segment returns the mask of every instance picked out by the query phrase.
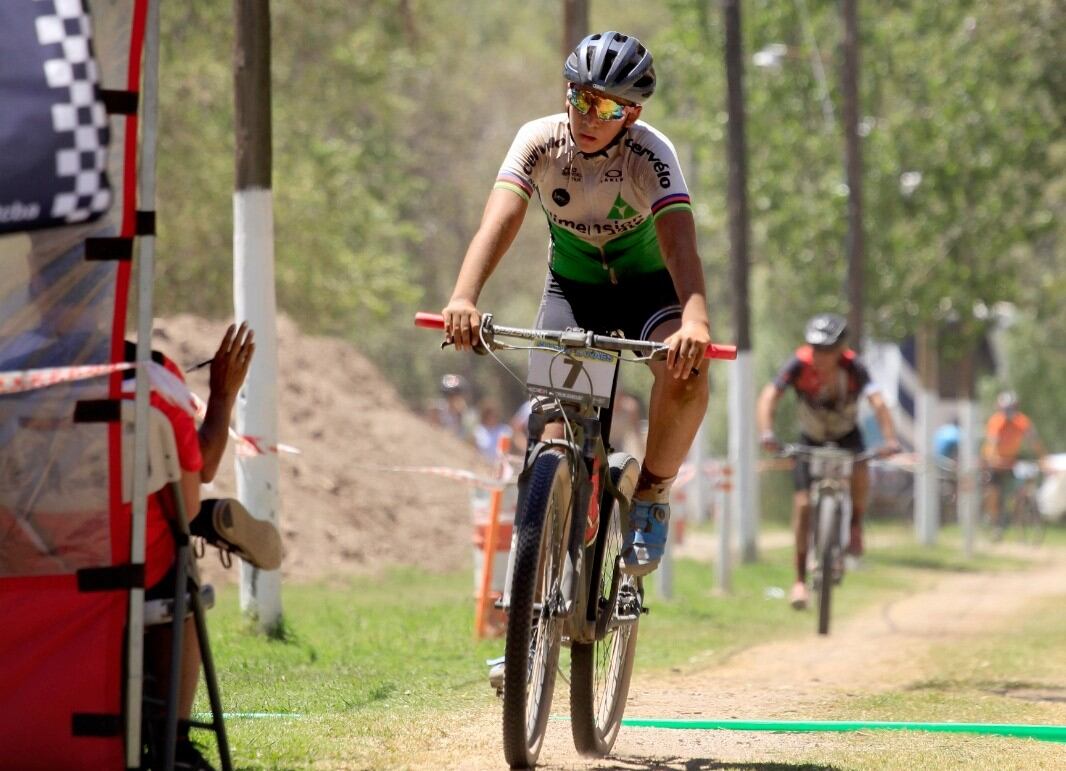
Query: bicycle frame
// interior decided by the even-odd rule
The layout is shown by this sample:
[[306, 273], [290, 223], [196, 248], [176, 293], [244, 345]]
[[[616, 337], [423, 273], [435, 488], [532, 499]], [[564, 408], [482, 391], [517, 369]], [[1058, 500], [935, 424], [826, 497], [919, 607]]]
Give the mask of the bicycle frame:
[[[628, 497], [611, 480], [608, 450], [604, 435], [609, 429], [617, 381], [617, 368], [607, 406], [594, 406], [591, 397], [579, 403], [570, 398], [555, 398], [553, 407], [545, 412], [532, 412], [528, 424], [529, 440], [523, 470], [519, 477], [519, 499], [517, 511], [521, 511], [528, 476], [538, 456], [550, 448], [562, 449], [566, 453], [573, 478], [573, 493], [570, 510], [570, 537], [559, 612], [570, 640], [578, 642], [592, 642], [603, 638], [608, 628], [596, 623], [596, 608], [591, 606], [595, 570], [587, 569], [595, 556], [595, 547], [605, 520], [600, 516], [595, 538], [585, 538], [591, 531], [591, 519], [598, 516], [601, 506], [612, 500], [618, 503], [621, 517], [627, 516], [630, 504]], [[496, 339], [507, 338], [529, 341], [548, 341], [559, 346], [559, 353], [581, 349], [636, 353], [646, 362], [666, 358], [666, 347], [660, 342], [626, 339], [578, 329], [546, 330], [503, 326], [495, 324], [491, 313], [484, 313], [480, 325], [480, 352], [505, 347]], [[735, 346], [710, 344], [705, 353], [705, 358], [732, 359], [736, 357]], [[417, 326], [444, 329], [443, 316], [419, 312], [414, 319]], [[543, 439], [545, 426], [561, 419], [569, 436], [563, 439]], [[504, 594], [499, 605], [509, 609], [514, 563], [512, 542]]]
[[[528, 422], [529, 442], [523, 470], [518, 477], [519, 491], [518, 511], [522, 511], [527, 479], [539, 455], [550, 448], [561, 449], [566, 453], [573, 481], [570, 515], [569, 546], [563, 572], [559, 618], [564, 621], [565, 635], [576, 642], [592, 642], [603, 637], [603, 631], [597, 636], [595, 609], [590, 607], [594, 571], [590, 570], [600, 529], [605, 526], [606, 519], [599, 516], [600, 508], [609, 497], [618, 503], [622, 517], [629, 512], [629, 500], [614, 484], [609, 473], [608, 455], [602, 433], [603, 417], [595, 408], [563, 404], [554, 411], [531, 414]], [[569, 439], [543, 439], [546, 425], [564, 415], [572, 433]], [[507, 580], [501, 606], [508, 608], [514, 566], [509, 560]]]
[[803, 447], [810, 456], [811, 482], [810, 489], [813, 535], [816, 547], [820, 547], [825, 533], [824, 528], [833, 523], [824, 523], [817, 521], [818, 503], [825, 495], [835, 496], [838, 502], [839, 522], [839, 548], [846, 548], [850, 537], [850, 524], [852, 512], [851, 479], [856, 456], [851, 452], [834, 447]]
[[812, 517], [811, 531], [816, 547], [820, 547], [823, 523], [817, 522], [818, 502], [826, 495], [835, 496], [839, 502], [840, 522], [839, 546], [844, 549], [848, 545], [852, 512], [851, 479], [855, 464], [868, 460], [877, 454], [875, 450], [868, 450], [857, 454], [830, 444], [825, 446], [787, 445], [783, 454], [787, 456], [807, 455], [810, 459], [811, 482], [809, 488]]
[[[637, 483], [639, 467], [635, 459], [623, 453], [609, 454], [609, 432], [622, 352], [638, 352], [641, 361], [667, 357], [667, 347], [661, 343], [599, 335], [579, 329], [556, 331], [495, 326], [490, 313], [481, 317], [475, 350], [486, 354], [503, 347], [497, 336], [532, 341], [526, 385], [539, 398], [528, 421], [529, 444], [518, 481], [519, 494], [502, 605], [508, 612], [502, 679], [497, 687], [503, 701], [503, 754], [512, 768], [533, 766], [542, 748], [554, 689], [560, 646], [568, 642], [571, 649], [571, 727], [577, 751], [600, 758], [610, 752], [620, 727], [632, 672], [639, 619], [644, 610], [642, 580], [621, 575], [622, 530]], [[444, 329], [444, 317], [418, 313], [415, 325]], [[735, 358], [732, 346], [708, 346], [705, 357]]]

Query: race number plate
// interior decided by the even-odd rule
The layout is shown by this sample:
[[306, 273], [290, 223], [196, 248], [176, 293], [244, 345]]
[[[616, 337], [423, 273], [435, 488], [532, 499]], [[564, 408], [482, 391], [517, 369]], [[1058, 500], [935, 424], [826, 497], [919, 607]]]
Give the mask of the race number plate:
[[596, 349], [567, 349], [556, 343], [542, 339], [536, 339], [530, 355], [527, 384], [531, 394], [582, 403], [590, 400], [595, 407], [609, 406], [615, 373], [619, 358], [618, 353]]

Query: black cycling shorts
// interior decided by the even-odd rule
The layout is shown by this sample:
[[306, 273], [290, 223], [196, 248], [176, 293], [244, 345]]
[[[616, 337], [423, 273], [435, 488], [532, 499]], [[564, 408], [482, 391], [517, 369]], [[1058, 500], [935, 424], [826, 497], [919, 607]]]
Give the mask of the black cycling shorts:
[[681, 306], [671, 278], [667, 270], [663, 270], [631, 277], [618, 284], [590, 284], [578, 282], [558, 276], [549, 270], [546, 280], [535, 327], [542, 329], [563, 330], [569, 327], [577, 327], [600, 334], [609, 334], [620, 329], [626, 338], [647, 340], [656, 327], [667, 321], [681, 318]]
[[[834, 443], [837, 447], [851, 451], [856, 454], [862, 453], [865, 447], [860, 430], [856, 427], [851, 431], [838, 439], [819, 442], [802, 435], [800, 440], [801, 444], [813, 446], [824, 446], [830, 442]], [[798, 491], [810, 489], [811, 479], [808, 457], [797, 456], [793, 470], [794, 489]]]

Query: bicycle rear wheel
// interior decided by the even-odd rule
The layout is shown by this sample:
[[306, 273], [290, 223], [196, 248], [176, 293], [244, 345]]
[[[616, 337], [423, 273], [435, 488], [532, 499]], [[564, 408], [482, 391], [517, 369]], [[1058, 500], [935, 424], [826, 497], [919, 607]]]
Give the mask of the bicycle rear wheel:
[[505, 649], [505, 669], [503, 695], [503, 742], [505, 759], [512, 768], [526, 768], [534, 765], [541, 749], [550, 710], [560, 649], [562, 601], [560, 587], [569, 536], [569, 517], [572, 493], [572, 481], [566, 455], [559, 450], [547, 450], [534, 461], [521, 509], [517, 514], [517, 531]]
[[1021, 525], [1024, 542], [1038, 547], [1043, 541], [1047, 525], [1046, 521], [1039, 511], [1035, 498], [1031, 492], [1027, 491], [1019, 501], [1019, 521]]
[[[642, 596], [635, 579], [621, 573], [619, 562], [622, 540], [621, 510], [613, 497], [605, 493], [609, 506], [601, 506], [602, 521], [593, 562], [593, 601], [596, 614], [596, 641], [592, 643], [573, 643], [571, 647], [571, 726], [576, 749], [583, 755], [601, 757], [611, 751], [621, 725], [634, 663]], [[630, 476], [629, 492], [634, 487], [639, 469], [637, 462], [630, 457], [622, 467], [611, 469], [612, 480], [619, 489], [627, 490], [622, 477]]]
[[822, 495], [819, 501], [818, 510], [818, 535], [817, 539], [820, 580], [818, 595], [818, 633], [824, 635], [828, 634], [830, 622], [831, 598], [834, 564], [838, 547], [840, 525], [838, 519], [839, 509], [835, 495]]

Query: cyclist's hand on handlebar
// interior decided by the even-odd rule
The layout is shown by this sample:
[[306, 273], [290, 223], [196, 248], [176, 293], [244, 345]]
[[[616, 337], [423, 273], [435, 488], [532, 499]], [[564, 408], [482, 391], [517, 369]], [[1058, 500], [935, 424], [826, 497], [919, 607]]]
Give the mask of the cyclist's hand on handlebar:
[[783, 451], [784, 447], [771, 430], [763, 433], [760, 438], [760, 444], [764, 451], [773, 454], [777, 454]]
[[879, 457], [885, 458], [902, 452], [902, 447], [897, 440], [893, 439], [884, 443], [879, 449], [878, 453]]
[[457, 350], [472, 350], [479, 340], [481, 317], [474, 303], [464, 299], [457, 299], [453, 298], [442, 311], [446, 339], [454, 344]]
[[704, 322], [683, 322], [680, 329], [665, 339], [664, 344], [667, 348], [666, 364], [668, 369], [675, 378], [686, 379], [692, 375], [698, 375], [708, 346], [711, 342], [708, 325]]

